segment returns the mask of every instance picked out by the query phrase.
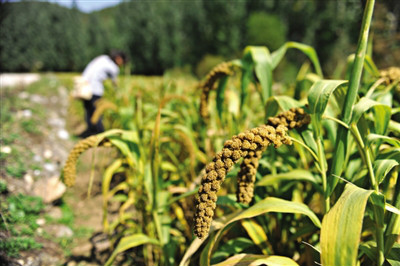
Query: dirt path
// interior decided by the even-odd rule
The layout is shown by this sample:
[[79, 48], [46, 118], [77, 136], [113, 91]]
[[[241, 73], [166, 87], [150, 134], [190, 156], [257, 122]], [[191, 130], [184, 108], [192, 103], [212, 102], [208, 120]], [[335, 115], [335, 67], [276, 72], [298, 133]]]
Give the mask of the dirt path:
[[[8, 96], [12, 95], [18, 101], [23, 101], [22, 109], [10, 107], [11, 115], [16, 117], [16, 121], [24, 125], [25, 121], [33, 121], [36, 129], [41, 134], [31, 134], [22, 129], [17, 139], [8, 145], [3, 145], [5, 136], [2, 136], [2, 153], [11, 150], [29, 150], [32, 155], [24, 158], [25, 171], [22, 178], [17, 178], [2, 168], [1, 173], [1, 179], [6, 181], [9, 192], [8, 196], [20, 193], [42, 197], [47, 201], [44, 211], [37, 222], [39, 226], [35, 234], [35, 240], [43, 245], [42, 249], [21, 252], [16, 259], [10, 259], [8, 265], [40, 266], [77, 265], [83, 266], [100, 265], [100, 253], [96, 251], [101, 243], [103, 249], [108, 247], [106, 241], [100, 239], [102, 227], [102, 215], [101, 174], [108, 162], [110, 152], [99, 149], [96, 152], [96, 163], [92, 170], [93, 151], [87, 151], [81, 157], [77, 167], [76, 186], [67, 189], [60, 182], [52, 187], [48, 187], [49, 180], [59, 180], [61, 170], [72, 147], [80, 140], [72, 136], [84, 127], [83, 119], [70, 112], [70, 100], [67, 88], [61, 84], [54, 75], [46, 76], [48, 80], [43, 84], [53, 84], [53, 88], [33, 92], [26, 89], [29, 84], [38, 80], [37, 75], [20, 75], [15, 74], [7, 76], [1, 75], [2, 102], [10, 100]], [[94, 181], [90, 199], [87, 197], [90, 175], [94, 170]], [[57, 191], [62, 194], [62, 199], [46, 199], [52, 193]], [[15, 85], [10, 94], [4, 97], [5, 85]], [[7, 160], [3, 166], [7, 168]], [[35, 117], [38, 112], [41, 117]]]

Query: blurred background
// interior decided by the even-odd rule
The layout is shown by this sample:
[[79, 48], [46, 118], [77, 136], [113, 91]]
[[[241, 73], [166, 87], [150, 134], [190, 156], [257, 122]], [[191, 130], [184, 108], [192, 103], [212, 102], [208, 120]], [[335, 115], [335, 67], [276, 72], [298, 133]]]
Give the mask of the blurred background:
[[[57, 0], [47, 1], [1, 1], [0, 61], [0, 72], [10, 72], [81, 71], [92, 58], [100, 54], [107, 53], [112, 49], [119, 49], [126, 52], [130, 59], [130, 72], [137, 74], [154, 75], [162, 75], [166, 70], [175, 69], [195, 74], [200, 78], [214, 65], [222, 61], [240, 57], [245, 46], [250, 45], [266, 45], [272, 52], [286, 41], [296, 41], [311, 45], [316, 49], [326, 75], [331, 76], [343, 69], [348, 55], [355, 51], [362, 15], [364, 1], [337, 1], [305, 0], [282, 1], [274, 0], [262, 1], [258, 0], [246, 1], [211, 1], [201, 0], [179, 1], [122, 1], [118, 0], [102, 1]], [[400, 1], [394, 0], [385, 0], [376, 2], [372, 32], [373, 38], [371, 54], [379, 69], [400, 64], [400, 29], [399, 25]], [[284, 79], [295, 75], [299, 66], [305, 59], [302, 54], [290, 51], [286, 60], [281, 64], [280, 69], [285, 69], [284, 73], [278, 69], [277, 76]]]

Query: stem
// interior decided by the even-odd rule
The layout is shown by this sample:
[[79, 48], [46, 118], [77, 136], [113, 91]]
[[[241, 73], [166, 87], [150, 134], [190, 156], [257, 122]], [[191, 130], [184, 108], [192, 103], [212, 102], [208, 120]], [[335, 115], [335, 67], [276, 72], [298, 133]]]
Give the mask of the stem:
[[[354, 137], [357, 143], [362, 158], [364, 162], [367, 166], [370, 178], [371, 185], [373, 186], [376, 193], [379, 193], [379, 185], [375, 177], [372, 164], [370, 151], [369, 147], [365, 146], [359, 131], [356, 124], [351, 124], [350, 130]], [[376, 231], [377, 251], [377, 265], [379, 266], [383, 265], [385, 259], [384, 254], [384, 233], [383, 229], [376, 220]], [[378, 218], [378, 209], [377, 211], [378, 206], [373, 205], [374, 216], [377, 221]]]
[[299, 141], [296, 139], [289, 136], [290, 140], [299, 144], [307, 150], [309, 151], [312, 156], [315, 160], [315, 161], [319, 163], [319, 159], [315, 153], [306, 145], [303, 142]]
[[93, 151], [92, 152], [92, 162], [90, 174], [90, 178], [88, 188], [87, 194], [87, 198], [88, 200], [91, 196], [91, 193], [94, 180], [95, 165], [96, 161], [96, 154], [95, 149], [97, 148], [98, 144], [98, 142], [95, 146]]
[[327, 191], [327, 176], [326, 174], [327, 170], [326, 159], [324, 156], [324, 152], [322, 144], [321, 139], [319, 136], [317, 139], [317, 142], [319, 162], [321, 172], [323, 188], [324, 193], [325, 205], [325, 213], [327, 213], [330, 209], [330, 196], [326, 193]]
[[[367, 48], [369, 31], [370, 28], [375, 0], [368, 0], [364, 12], [359, 40], [349, 82], [348, 92], [347, 92], [342, 112], [342, 120], [345, 124], [349, 124], [352, 115], [352, 111], [358, 92], [359, 85], [361, 78]], [[334, 153], [330, 175], [335, 175], [340, 176], [344, 167], [343, 160], [346, 156], [346, 150], [348, 139], [348, 130], [342, 127], [338, 127]], [[332, 179], [331, 193], [333, 191], [334, 187], [337, 183], [337, 179]]]
[[[383, 265], [384, 261], [385, 261], [384, 250], [384, 231], [382, 227], [377, 224], [376, 225], [376, 238], [378, 250], [377, 248], [377, 265], [379, 266]], [[377, 208], [379, 208], [379, 207], [374, 205], [373, 210], [374, 208], [374, 216], [377, 217], [377, 212], [378, 214]]]
[[322, 118], [325, 119], [331, 120], [346, 128], [347, 130], [349, 127], [349, 126], [340, 120], [338, 119], [327, 115], [323, 115]]
[[375, 178], [375, 177], [372, 164], [370, 151], [369, 147], [366, 147], [363, 141], [360, 133], [356, 125], [353, 124], [350, 126], [350, 130], [354, 137], [358, 146], [359, 146], [359, 150], [362, 158], [364, 162], [367, 167], [370, 179], [371, 184], [375, 191], [375, 192], [379, 193], [379, 187]]

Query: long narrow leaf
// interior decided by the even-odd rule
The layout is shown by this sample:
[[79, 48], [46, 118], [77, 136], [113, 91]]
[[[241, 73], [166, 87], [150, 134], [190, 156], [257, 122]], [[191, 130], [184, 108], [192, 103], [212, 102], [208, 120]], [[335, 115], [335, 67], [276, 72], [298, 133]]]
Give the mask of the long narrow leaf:
[[386, 210], [390, 212], [388, 216], [389, 216], [389, 220], [385, 233], [386, 240], [385, 241], [385, 254], [388, 254], [397, 240], [400, 234], [400, 182], [398, 182], [395, 186], [393, 194], [394, 196], [392, 202], [394, 206], [392, 206], [387, 203], [386, 204]]
[[400, 148], [400, 140], [395, 138], [382, 135], [376, 134], [369, 134], [367, 138], [367, 140], [369, 144], [375, 141], [379, 141], [381, 140], [385, 142], [394, 146], [395, 147]]
[[269, 254], [267, 244], [268, 239], [266, 234], [265, 233], [263, 228], [255, 221], [251, 219], [243, 219], [242, 221], [241, 219], [241, 224], [255, 244], [261, 248], [262, 253], [266, 255]]
[[380, 183], [378, 184], [382, 183], [385, 178], [390, 171], [395, 167], [399, 165], [399, 162], [395, 160], [391, 159], [385, 159], [383, 160], [376, 160], [374, 163], [374, 169], [376, 180]]
[[320, 120], [326, 108], [331, 95], [338, 87], [347, 83], [347, 81], [343, 80], [320, 80], [315, 82], [313, 86], [311, 87], [308, 95], [308, 99], [309, 107], [311, 114], [317, 116]]
[[109, 137], [110, 142], [120, 150], [122, 154], [126, 156], [127, 162], [132, 166], [134, 166], [136, 161], [134, 156], [130, 149], [129, 148], [128, 144], [124, 141], [118, 138], [114, 137]]
[[296, 262], [289, 258], [281, 256], [268, 256], [264, 255], [246, 254], [238, 254], [220, 263], [212, 265], [215, 266], [260, 266], [264, 265], [273, 266], [299, 266]]
[[259, 186], [266, 186], [276, 184], [279, 182], [284, 181], [308, 181], [315, 184], [319, 184], [320, 182], [311, 172], [306, 170], [300, 169], [296, 169], [294, 170], [286, 173], [276, 174], [272, 174], [264, 176], [261, 180], [258, 181], [256, 185]]
[[209, 263], [214, 247], [225, 228], [229, 226], [233, 223], [240, 220], [253, 217], [264, 214], [269, 213], [283, 213], [302, 214], [308, 216], [312, 222], [316, 227], [321, 227], [321, 224], [317, 216], [305, 204], [294, 202], [272, 197], [268, 197], [263, 200], [259, 202], [247, 209], [237, 213], [231, 214], [229, 219], [226, 220], [221, 228], [209, 241], [207, 246], [202, 254], [203, 259], [206, 263], [200, 265], [209, 265]]
[[271, 56], [272, 68], [275, 69], [279, 63], [281, 61], [287, 50], [287, 49], [292, 48], [297, 49], [301, 51], [306, 55], [308, 56], [310, 60], [313, 64], [316, 72], [321, 78], [323, 77], [322, 70], [319, 62], [318, 57], [314, 48], [308, 45], [300, 43], [294, 42], [287, 42], [280, 48], [272, 53]]
[[151, 238], [146, 235], [142, 234], [136, 234], [126, 237], [122, 238], [113, 252], [110, 257], [105, 264], [105, 266], [110, 266], [115, 259], [118, 254], [123, 252], [131, 248], [145, 244], [151, 244], [158, 245], [158, 241], [155, 239]]
[[348, 184], [340, 198], [329, 212], [325, 216], [322, 223], [321, 236], [321, 259], [323, 265], [336, 266], [341, 266], [345, 265], [352, 266], [356, 265], [358, 250], [362, 225], [366, 204], [369, 197], [373, 191], [362, 189], [353, 185]]
[[250, 54], [254, 65], [254, 69], [257, 77], [261, 85], [261, 95], [262, 101], [264, 104], [271, 95], [272, 97], [272, 73], [271, 58], [269, 50], [265, 47], [249, 46], [245, 48], [244, 54]]
[[[199, 239], [200, 238], [195, 238], [189, 247], [186, 251], [179, 265], [180, 266], [185, 266], [189, 265], [190, 259], [200, 247], [207, 238]], [[228, 215], [224, 216], [218, 219], [213, 220], [211, 224], [210, 230], [210, 234], [217, 230], [221, 229], [225, 224], [226, 222], [227, 221], [239, 213], [241, 212], [239, 211]]]
[[212, 258], [212, 261], [221, 261], [224, 259], [228, 258], [230, 255], [243, 253], [244, 250], [254, 246], [254, 242], [250, 239], [246, 237], [240, 237], [232, 239], [231, 239], [222, 245], [220, 245], [218, 249], [214, 254]]
[[364, 113], [366, 113], [370, 108], [375, 108], [374, 119], [376, 126], [377, 134], [385, 134], [390, 120], [391, 114], [391, 108], [388, 106], [372, 100], [368, 98], [363, 97], [354, 107], [353, 115], [350, 122], [356, 124]]
[[122, 160], [121, 159], [117, 159], [109, 166], [107, 168], [104, 173], [102, 181], [102, 186], [103, 206], [103, 221], [104, 231], [108, 231], [107, 210], [110, 187], [110, 186], [113, 175], [122, 164]]

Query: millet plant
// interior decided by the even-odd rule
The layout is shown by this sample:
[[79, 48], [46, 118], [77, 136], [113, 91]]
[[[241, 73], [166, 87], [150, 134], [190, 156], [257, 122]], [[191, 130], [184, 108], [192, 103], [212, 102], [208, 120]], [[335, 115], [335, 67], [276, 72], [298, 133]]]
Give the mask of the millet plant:
[[[348, 67], [343, 80], [324, 79], [317, 55], [313, 47], [290, 41], [272, 53], [265, 47], [246, 47], [242, 58], [223, 63], [215, 67], [196, 88], [199, 96], [196, 100], [187, 99], [188, 91], [166, 85], [156, 97], [151, 92], [129, 91], [139, 96], [133, 104], [130, 120], [123, 119], [128, 128], [111, 130], [78, 143], [72, 152], [64, 170], [65, 183], [72, 184], [77, 156], [85, 149], [100, 145], [116, 147], [120, 154], [106, 170], [102, 179], [104, 226], [112, 241], [113, 251], [105, 265], [112, 265], [120, 253], [131, 254], [134, 265], [322, 265], [326, 266], [361, 265], [398, 265], [400, 261], [400, 185], [398, 174], [400, 158], [399, 123], [395, 121], [400, 107], [398, 67], [379, 71], [367, 51], [369, 30], [373, 12], [374, 0], [367, 0], [357, 50], [353, 56], [349, 56]], [[272, 89], [274, 71], [290, 47], [305, 53], [313, 66], [313, 73], [306, 62], [300, 70], [293, 90], [285, 95], [274, 93]], [[226, 97], [231, 89], [239, 95], [238, 113], [232, 115], [228, 107], [230, 98]], [[118, 218], [109, 221], [108, 210], [110, 201], [120, 201]], [[112, 179], [122, 175], [122, 180], [112, 185]], [[256, 98], [257, 104], [249, 103]]]

